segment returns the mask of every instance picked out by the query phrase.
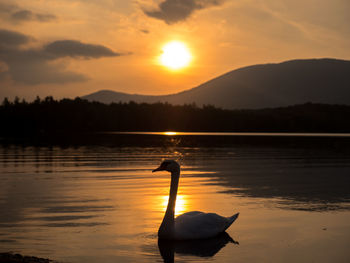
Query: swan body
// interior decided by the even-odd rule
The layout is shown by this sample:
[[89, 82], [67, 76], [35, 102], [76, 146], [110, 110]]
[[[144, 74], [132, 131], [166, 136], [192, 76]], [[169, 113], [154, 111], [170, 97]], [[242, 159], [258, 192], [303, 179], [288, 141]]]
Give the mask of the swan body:
[[223, 232], [237, 219], [238, 213], [231, 217], [224, 217], [219, 215], [215, 213], [207, 213], [196, 211], [185, 213], [179, 216], [175, 220], [175, 240], [200, 239], [214, 237]]
[[175, 218], [174, 216], [176, 199], [179, 179], [180, 175], [180, 166], [175, 160], [166, 160], [156, 169], [153, 172], [165, 170], [171, 172], [171, 181], [168, 205], [161, 225], [158, 231], [158, 237], [164, 239], [180, 240], [201, 239], [214, 237], [225, 231], [238, 217], [239, 213], [237, 213], [230, 217], [224, 217], [214, 213], [207, 213], [195, 211], [185, 213]]

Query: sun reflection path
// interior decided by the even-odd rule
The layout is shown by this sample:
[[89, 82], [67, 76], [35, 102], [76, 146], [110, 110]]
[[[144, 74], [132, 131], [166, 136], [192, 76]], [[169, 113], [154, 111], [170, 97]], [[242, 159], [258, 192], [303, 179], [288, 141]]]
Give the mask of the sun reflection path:
[[[175, 212], [175, 216], [182, 214], [186, 211], [187, 211], [187, 203], [186, 196], [184, 195], [177, 195], [176, 201]], [[165, 211], [167, 207], [168, 201], [169, 196], [162, 196], [162, 210]]]
[[177, 135], [177, 132], [169, 131], [165, 132], [163, 132], [164, 135], [168, 135], [169, 136], [173, 135]]

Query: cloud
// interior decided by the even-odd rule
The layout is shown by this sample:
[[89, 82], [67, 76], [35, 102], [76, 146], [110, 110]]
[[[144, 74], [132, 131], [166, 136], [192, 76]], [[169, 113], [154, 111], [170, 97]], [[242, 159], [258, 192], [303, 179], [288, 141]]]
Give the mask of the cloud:
[[56, 19], [57, 18], [56, 16], [51, 14], [47, 14], [33, 13], [32, 11], [28, 10], [20, 10], [13, 13], [12, 12], [11, 19], [18, 22], [27, 21], [33, 21], [48, 22]]
[[0, 47], [10, 47], [22, 45], [28, 43], [31, 39], [32, 38], [28, 36], [17, 32], [1, 29], [0, 30]]
[[[65, 65], [62, 63], [55, 63], [49, 60], [42, 57], [35, 56], [32, 52], [28, 52], [27, 57], [22, 57], [22, 59], [18, 59], [11, 57], [4, 61], [8, 64], [8, 70], [7, 72], [13, 81], [29, 85], [43, 84], [44, 83], [61, 84], [73, 82], [79, 82], [87, 80], [88, 78], [82, 74], [70, 71], [65, 69]], [[13, 56], [18, 56], [22, 55], [21, 52], [12, 53]]]
[[14, 11], [16, 8], [17, 10], [17, 6], [13, 4], [0, 3], [0, 13], [8, 13]]
[[14, 4], [0, 3], [0, 9], [1, 19], [6, 19], [15, 22], [37, 21], [40, 22], [49, 22], [57, 19], [57, 16], [47, 13], [37, 13], [30, 10], [24, 9], [22, 9], [18, 6]]
[[158, 5], [158, 9], [154, 10], [142, 10], [147, 16], [162, 20], [168, 24], [178, 23], [177, 22], [185, 20], [195, 11], [213, 6], [217, 6], [222, 4], [222, 0], [166, 0]]
[[15, 20], [21, 20], [19, 21], [26, 20], [32, 20], [33, 18], [33, 13], [31, 11], [27, 10], [20, 10], [22, 11], [18, 11], [12, 14], [11, 18]]
[[106, 57], [111, 57], [125, 55], [113, 51], [105, 46], [85, 43], [74, 40], [65, 40], [55, 41], [40, 48], [24, 48], [24, 45], [30, 41], [31, 37], [17, 32], [5, 30], [0, 30], [0, 62], [4, 63], [6, 67], [1, 67], [4, 69], [0, 75], [0, 79], [10, 76], [13, 81], [30, 85], [45, 83], [56, 83], [60, 84], [70, 82], [78, 82], [87, 80], [87, 77], [81, 74], [67, 70], [63, 61], [57, 59], [66, 57], [73, 58], [79, 58], [88, 59]]
[[55, 83], [60, 84], [70, 82], [74, 82], [83, 81], [87, 79], [84, 75], [66, 70], [64, 65], [62, 62], [58, 63], [55, 60], [55, 56], [46, 52], [41, 49], [31, 49], [11, 48], [7, 48], [0, 51], [0, 61], [3, 61], [7, 66], [7, 72], [3, 72], [2, 79], [9, 75], [11, 79], [16, 82], [32, 85], [44, 83]]
[[149, 34], [151, 32], [147, 29], [140, 29], [140, 33], [141, 32], [145, 34]]
[[93, 58], [106, 57], [119, 56], [123, 54], [117, 53], [106, 47], [101, 45], [87, 44], [78, 41], [72, 40], [59, 40], [61, 41], [56, 41], [46, 45], [44, 49], [45, 51], [58, 57], [73, 57]]
[[51, 14], [37, 14], [35, 15], [37, 20], [43, 22], [48, 22], [54, 20], [58, 19], [57, 18], [55, 15]]

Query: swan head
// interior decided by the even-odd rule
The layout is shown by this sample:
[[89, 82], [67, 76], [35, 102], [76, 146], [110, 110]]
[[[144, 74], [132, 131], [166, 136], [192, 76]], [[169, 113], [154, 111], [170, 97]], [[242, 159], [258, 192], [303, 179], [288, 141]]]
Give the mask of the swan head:
[[174, 160], [164, 160], [160, 165], [160, 166], [152, 171], [152, 172], [163, 171], [167, 171], [173, 174], [173, 173], [181, 171], [180, 170], [180, 165]]

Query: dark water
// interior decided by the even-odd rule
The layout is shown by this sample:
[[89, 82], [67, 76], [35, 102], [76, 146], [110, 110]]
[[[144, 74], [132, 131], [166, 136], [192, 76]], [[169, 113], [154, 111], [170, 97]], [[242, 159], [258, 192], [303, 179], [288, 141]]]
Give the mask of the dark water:
[[[273, 136], [261, 138], [200, 136], [167, 136], [113, 135], [109, 134], [87, 141], [80, 138], [73, 140], [63, 139], [57, 143], [37, 141], [28, 143], [3, 142], [0, 151], [0, 252], [9, 251], [49, 258], [64, 262], [164, 262], [202, 262], [350, 262], [350, 152], [347, 138], [310, 137], [277, 139]], [[227, 231], [229, 236], [223, 235], [215, 239], [196, 242], [158, 243], [156, 234], [166, 206], [170, 179], [167, 173], [152, 174], [151, 170], [158, 166], [162, 158], [175, 158], [182, 164], [182, 172], [176, 210], [177, 214], [195, 210], [218, 213], [227, 216], [240, 211], [240, 217]]]

